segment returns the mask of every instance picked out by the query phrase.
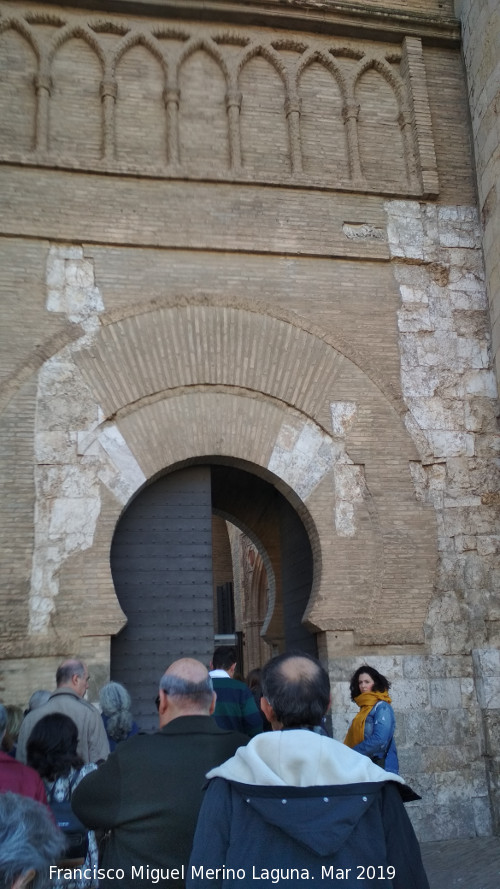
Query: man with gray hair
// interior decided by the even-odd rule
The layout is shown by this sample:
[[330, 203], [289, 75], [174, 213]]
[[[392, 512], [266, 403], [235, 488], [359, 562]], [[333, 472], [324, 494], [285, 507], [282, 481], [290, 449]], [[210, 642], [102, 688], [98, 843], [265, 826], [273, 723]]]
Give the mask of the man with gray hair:
[[68, 659], [60, 665], [56, 673], [56, 689], [50, 696], [48, 701], [26, 715], [20, 729], [16, 753], [16, 758], [25, 763], [27, 758], [26, 747], [33, 727], [42, 717], [54, 713], [61, 713], [71, 718], [78, 728], [78, 742], [77, 751], [85, 763], [96, 763], [106, 758], [109, 753], [109, 745], [103, 723], [99, 711], [84, 699], [88, 687], [89, 675], [86, 664], [78, 659]]
[[64, 836], [56, 826], [46, 808], [39, 803], [26, 797], [11, 792], [0, 795], [0, 889], [23, 889], [29, 885], [30, 889], [47, 889], [51, 885], [50, 868], [62, 855], [65, 843]]
[[[17, 761], [7, 753], [0, 749], [0, 794], [11, 792], [32, 798], [42, 803], [47, 804], [45, 787], [41, 778], [35, 770]], [[5, 707], [0, 703], [0, 744], [5, 734], [7, 723], [7, 712]]]
[[[206, 668], [198, 660], [183, 658], [173, 663], [161, 678], [159, 693], [159, 731], [152, 734], [138, 734], [120, 743], [102, 766], [82, 780], [72, 796], [72, 806], [79, 819], [90, 828], [109, 831], [101, 861], [102, 868], [111, 875], [123, 870], [123, 885], [147, 888], [154, 882], [161, 886], [182, 887], [207, 771], [225, 760], [249, 740], [247, 736], [218, 727], [213, 717], [216, 697]], [[116, 880], [111, 877], [100, 881], [100, 889], [117, 886]]]
[[23, 889], [29, 885], [30, 889], [46, 889], [51, 885], [50, 874], [50, 866], [62, 856], [64, 848], [64, 836], [56, 825], [45, 807], [32, 800], [14, 793], [1, 793], [0, 798], [0, 889]]

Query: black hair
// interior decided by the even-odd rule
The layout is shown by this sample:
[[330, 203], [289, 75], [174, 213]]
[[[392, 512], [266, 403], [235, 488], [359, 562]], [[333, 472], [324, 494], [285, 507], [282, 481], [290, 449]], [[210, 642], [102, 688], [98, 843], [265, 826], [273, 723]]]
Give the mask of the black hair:
[[363, 665], [356, 670], [350, 681], [350, 687], [351, 699], [353, 702], [360, 693], [359, 686], [359, 678], [362, 673], [368, 674], [374, 681], [373, 691], [378, 692], [388, 691], [390, 687], [390, 682], [380, 673], [374, 668], [367, 665]]
[[215, 649], [213, 656], [212, 663], [214, 669], [220, 669], [227, 670], [234, 664], [237, 662], [237, 658], [236, 649], [231, 646], [220, 646]]
[[42, 778], [53, 781], [60, 777], [68, 776], [72, 768], [80, 769], [83, 765], [83, 761], [77, 753], [78, 731], [76, 724], [70, 717], [60, 713], [53, 713], [43, 717], [35, 723], [27, 743], [27, 763], [38, 772]]
[[[299, 651], [282, 654], [273, 658], [263, 667], [261, 676], [262, 694], [274, 710], [277, 719], [284, 728], [319, 725], [328, 708], [330, 699], [330, 684], [328, 674], [318, 660], [308, 654]], [[294, 659], [307, 661], [312, 665], [301, 670], [298, 664], [296, 675], [291, 677], [283, 667], [289, 661]]]

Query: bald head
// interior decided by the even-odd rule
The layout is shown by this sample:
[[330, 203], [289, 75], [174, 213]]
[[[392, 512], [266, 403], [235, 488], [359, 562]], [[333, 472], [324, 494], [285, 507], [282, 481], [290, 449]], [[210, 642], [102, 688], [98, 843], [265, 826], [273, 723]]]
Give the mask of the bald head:
[[279, 669], [281, 675], [286, 682], [293, 683], [299, 683], [303, 681], [307, 681], [313, 679], [318, 676], [318, 672], [321, 668], [319, 664], [314, 661], [302, 656], [289, 656], [282, 660]]
[[272, 659], [263, 668], [261, 677], [262, 693], [272, 709], [276, 718], [273, 723], [285, 728], [299, 727], [305, 725], [314, 726], [319, 725], [328, 708], [330, 701], [330, 685], [328, 675], [320, 663], [314, 658], [306, 654], [297, 653], [280, 655]]
[[213, 711], [215, 704], [215, 694], [213, 690], [212, 681], [205, 666], [200, 662], [191, 658], [183, 658], [176, 661], [167, 669], [160, 682], [160, 705], [159, 710], [161, 727], [173, 719], [183, 715], [210, 715]]
[[88, 687], [88, 681], [89, 677], [88, 670], [84, 662], [78, 659], [68, 659], [61, 664], [56, 673], [56, 682], [57, 688], [64, 687], [70, 687], [79, 697], [84, 697]]
[[198, 660], [191, 658], [181, 658], [170, 665], [165, 672], [164, 676], [174, 676], [191, 683], [198, 683], [206, 681], [209, 676], [207, 668]]

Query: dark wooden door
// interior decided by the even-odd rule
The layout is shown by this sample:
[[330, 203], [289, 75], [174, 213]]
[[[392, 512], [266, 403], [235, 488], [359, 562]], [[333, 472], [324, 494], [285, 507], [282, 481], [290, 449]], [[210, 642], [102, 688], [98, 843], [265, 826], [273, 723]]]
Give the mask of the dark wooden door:
[[155, 703], [159, 680], [167, 666], [175, 659], [186, 656], [198, 658], [208, 665], [213, 649], [214, 629], [212, 579], [212, 516], [210, 468], [201, 466], [178, 471], [163, 477], [145, 488], [129, 506], [117, 526], [111, 550], [111, 568], [119, 602], [128, 619], [127, 626], [111, 642], [111, 678], [124, 684], [132, 696], [134, 716], [142, 729], [151, 730], [157, 727]]
[[316, 636], [310, 633], [301, 621], [308, 602], [311, 591], [313, 574], [313, 562], [311, 546], [305, 528], [296, 512], [285, 499], [281, 497], [279, 510], [280, 518], [280, 529], [284, 616], [284, 625], [286, 649], [302, 651], [317, 657], [317, 647]]

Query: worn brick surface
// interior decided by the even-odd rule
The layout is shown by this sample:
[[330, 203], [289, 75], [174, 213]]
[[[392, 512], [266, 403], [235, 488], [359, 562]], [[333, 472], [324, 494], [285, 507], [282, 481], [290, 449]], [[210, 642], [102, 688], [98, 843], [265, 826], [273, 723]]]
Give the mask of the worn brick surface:
[[499, 92], [500, 88], [499, 51], [500, 11], [497, 4], [486, 0], [462, 0], [460, 7], [462, 18], [463, 42], [467, 73], [481, 217], [485, 232], [484, 249], [491, 317], [492, 321], [493, 352], [498, 380], [500, 380], [500, 282], [498, 271], [499, 267], [500, 208], [499, 191], [500, 164], [498, 129], [498, 119], [500, 112]]
[[[488, 836], [498, 827], [499, 529], [497, 391], [492, 358], [498, 347], [497, 127], [495, 49], [500, 31], [493, 4], [426, 0], [284, 4], [270, 0], [245, 21], [237, 4], [192, 4], [190, 18], [148, 10], [139, 0], [110, 14], [98, 0], [95, 7], [0, 2], [0, 108], [1, 278], [0, 439], [2, 563], [0, 699], [24, 705], [36, 685], [50, 687], [55, 666], [66, 655], [81, 654], [91, 663], [92, 698], [109, 673], [109, 640], [127, 620], [118, 604], [110, 569], [110, 547], [119, 516], [144, 485], [175, 466], [210, 458], [248, 469], [273, 484], [296, 508], [310, 537], [315, 575], [304, 619], [329, 667], [334, 687], [333, 731], [341, 738], [354, 711], [347, 694], [347, 679], [362, 661], [374, 662], [392, 681], [402, 770], [424, 797], [410, 812], [421, 839]], [[268, 603], [263, 572], [237, 607], [256, 655], [268, 653], [259, 635], [264, 616], [269, 647], [282, 644], [284, 604], [278, 592]], [[280, 570], [277, 522], [248, 502], [246, 518], [277, 574]], [[468, 83], [464, 77], [455, 8], [462, 16]], [[233, 559], [250, 558], [249, 544], [232, 535]], [[477, 208], [472, 133], [479, 181]]]

